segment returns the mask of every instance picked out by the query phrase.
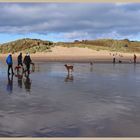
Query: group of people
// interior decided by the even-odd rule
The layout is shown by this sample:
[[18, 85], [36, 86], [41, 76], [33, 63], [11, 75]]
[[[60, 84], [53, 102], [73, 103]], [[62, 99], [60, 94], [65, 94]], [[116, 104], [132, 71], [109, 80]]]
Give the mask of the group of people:
[[[133, 59], [134, 64], [136, 64], [137, 60], [137, 58], [136, 54], [134, 54]], [[113, 57], [113, 63], [116, 63], [116, 59], [114, 54]], [[119, 63], [122, 63], [121, 59], [120, 61], [119, 59]], [[130, 58], [130, 63], [132, 63], [131, 59]]]
[[[30, 73], [30, 65], [33, 64], [31, 58], [30, 59], [30, 54], [28, 53], [26, 53], [26, 57], [25, 55], [24, 59], [22, 59], [22, 55], [21, 51], [17, 58], [17, 64], [18, 68], [22, 68], [23, 72], [23, 74], [24, 72], [26, 76], [26, 72], [28, 77]], [[7, 58], [6, 57], [6, 62], [8, 66], [8, 72], [7, 70], [8, 75], [12, 74], [13, 76], [14, 74], [13, 67], [13, 63], [12, 54], [9, 54]], [[26, 68], [23, 67], [23, 64], [25, 64]], [[11, 69], [11, 73], [10, 72]]]

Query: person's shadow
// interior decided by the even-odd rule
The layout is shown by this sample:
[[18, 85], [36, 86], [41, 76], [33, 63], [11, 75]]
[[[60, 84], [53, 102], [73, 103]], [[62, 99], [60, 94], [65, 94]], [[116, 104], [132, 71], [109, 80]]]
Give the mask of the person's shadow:
[[8, 75], [8, 79], [7, 88], [8, 93], [11, 94], [13, 90], [13, 75], [9, 76], [11, 75]]
[[27, 75], [24, 80], [24, 85], [27, 92], [30, 92], [31, 88], [31, 83], [32, 83], [29, 77]]
[[73, 82], [74, 78], [72, 74], [68, 74], [65, 79], [65, 82]]

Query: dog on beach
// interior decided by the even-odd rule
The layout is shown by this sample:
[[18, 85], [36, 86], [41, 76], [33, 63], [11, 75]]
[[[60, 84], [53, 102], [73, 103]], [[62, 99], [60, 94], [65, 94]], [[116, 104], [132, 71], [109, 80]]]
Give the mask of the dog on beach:
[[65, 64], [64, 66], [65, 66], [69, 74], [70, 70], [71, 70], [72, 73], [73, 69], [74, 66], [73, 65], [69, 65]]
[[90, 62], [90, 65], [93, 65], [93, 62]]
[[17, 74], [21, 68], [21, 66], [15, 66], [15, 71], [17, 71]]
[[119, 59], [119, 63], [122, 63], [121, 59], [120, 61]]

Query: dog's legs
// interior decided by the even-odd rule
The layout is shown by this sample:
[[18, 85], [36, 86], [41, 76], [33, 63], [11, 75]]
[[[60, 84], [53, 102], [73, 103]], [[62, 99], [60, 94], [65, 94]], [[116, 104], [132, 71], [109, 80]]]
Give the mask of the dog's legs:
[[74, 71], [72, 67], [71, 71], [73, 72]]

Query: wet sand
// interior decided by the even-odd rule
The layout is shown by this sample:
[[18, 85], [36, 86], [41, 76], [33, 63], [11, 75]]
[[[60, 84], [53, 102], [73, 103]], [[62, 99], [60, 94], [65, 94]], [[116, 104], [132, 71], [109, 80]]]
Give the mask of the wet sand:
[[0, 136], [3, 137], [140, 137], [140, 120], [139, 122], [140, 115], [140, 93], [139, 95], [140, 87], [140, 65], [126, 64], [123, 65], [119, 64], [96, 64], [92, 66], [86, 63], [74, 63], [74, 72], [70, 75], [68, 75], [63, 62], [59, 62], [36, 63], [36, 71], [30, 74], [29, 79], [22, 77], [18, 77], [14, 75], [13, 80], [7, 79], [7, 65], [0, 62], [0, 101]]

